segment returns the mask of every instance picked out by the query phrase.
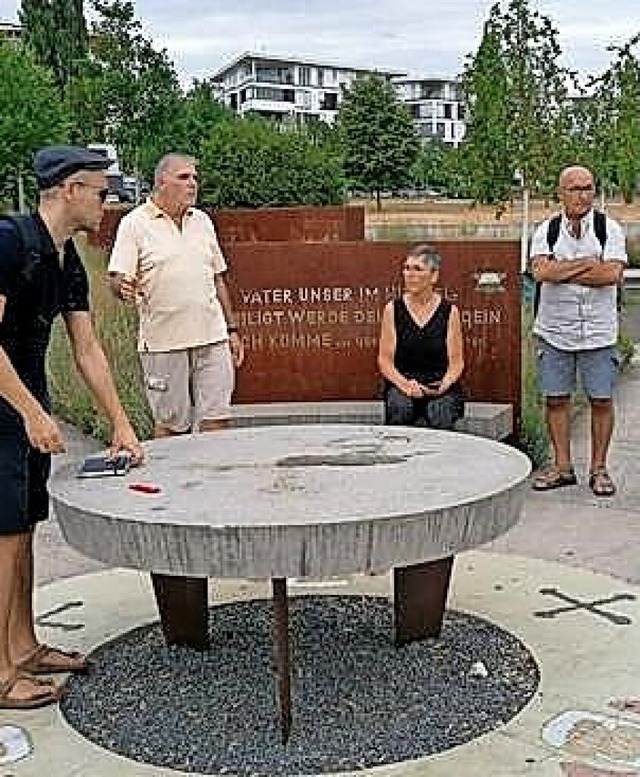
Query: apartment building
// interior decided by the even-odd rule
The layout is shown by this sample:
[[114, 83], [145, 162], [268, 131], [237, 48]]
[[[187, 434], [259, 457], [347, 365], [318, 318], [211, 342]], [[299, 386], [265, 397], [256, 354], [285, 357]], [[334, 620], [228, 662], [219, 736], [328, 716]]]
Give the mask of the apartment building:
[[318, 119], [332, 124], [338, 111], [343, 87], [350, 87], [356, 78], [375, 73], [389, 80], [404, 75], [400, 72], [385, 70], [368, 70], [346, 67], [340, 64], [301, 59], [282, 58], [259, 53], [245, 52], [213, 75], [213, 80], [220, 85], [224, 103], [241, 115], [254, 112], [278, 121], [290, 121], [302, 123]]
[[20, 25], [13, 23], [2, 21], [0, 21], [0, 40], [12, 42], [19, 41], [22, 36], [22, 29]]
[[460, 86], [456, 81], [444, 79], [423, 79], [401, 78], [394, 81], [399, 98], [407, 104], [412, 118], [421, 136], [426, 139], [436, 137], [447, 143], [457, 147], [463, 138], [465, 131], [465, 107]]
[[393, 82], [400, 99], [406, 103], [420, 135], [425, 138], [438, 137], [450, 145], [458, 146], [464, 134], [464, 106], [459, 85], [454, 81], [443, 79], [406, 79], [405, 74], [388, 70], [368, 70], [351, 68], [335, 63], [322, 63], [312, 60], [277, 57], [259, 53], [245, 52], [215, 73], [212, 79], [219, 87], [223, 102], [241, 115], [251, 112], [279, 121], [288, 121], [300, 123], [317, 120], [333, 123], [339, 107], [343, 87], [349, 88], [356, 78], [375, 73]]

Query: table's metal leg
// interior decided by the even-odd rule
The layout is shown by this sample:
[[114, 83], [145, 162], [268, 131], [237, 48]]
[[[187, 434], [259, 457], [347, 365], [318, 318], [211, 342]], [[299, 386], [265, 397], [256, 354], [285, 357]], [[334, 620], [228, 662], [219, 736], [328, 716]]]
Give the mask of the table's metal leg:
[[453, 560], [453, 556], [445, 558], [409, 566], [394, 568], [394, 600], [395, 640], [397, 646], [428, 637], [439, 637], [445, 608]]
[[289, 640], [287, 584], [286, 578], [272, 578], [272, 584], [274, 608], [273, 629], [273, 650], [277, 679], [277, 695], [282, 741], [285, 745], [289, 737], [292, 721], [290, 683]]
[[205, 650], [209, 648], [208, 627], [208, 578], [174, 576], [152, 573], [151, 577], [163, 631], [167, 644], [189, 647], [198, 650]]

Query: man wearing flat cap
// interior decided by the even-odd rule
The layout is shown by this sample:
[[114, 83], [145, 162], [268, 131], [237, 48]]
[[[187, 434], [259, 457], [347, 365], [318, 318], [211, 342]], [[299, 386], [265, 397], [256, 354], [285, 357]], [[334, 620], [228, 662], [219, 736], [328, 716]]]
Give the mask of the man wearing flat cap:
[[[34, 170], [40, 191], [38, 211], [21, 218], [21, 229], [11, 220], [0, 221], [0, 491], [2, 498], [0, 509], [0, 709], [30, 709], [55, 702], [60, 697], [60, 687], [39, 675], [87, 670], [86, 657], [38, 643], [35, 633], [32, 603], [33, 585], [33, 540], [35, 525], [49, 516], [47, 483], [51, 455], [65, 451], [61, 431], [51, 416], [45, 371], [45, 358], [53, 321], [59, 313], [63, 316], [77, 368], [113, 426], [112, 451], [127, 450], [136, 464], [142, 460], [142, 449], [119, 400], [107, 361], [93, 330], [89, 309], [87, 276], [71, 238], [78, 232], [98, 228], [107, 191], [105, 171], [110, 161], [99, 154], [76, 146], [51, 146], [38, 151], [34, 158]], [[37, 240], [38, 250], [23, 245], [26, 231]]]

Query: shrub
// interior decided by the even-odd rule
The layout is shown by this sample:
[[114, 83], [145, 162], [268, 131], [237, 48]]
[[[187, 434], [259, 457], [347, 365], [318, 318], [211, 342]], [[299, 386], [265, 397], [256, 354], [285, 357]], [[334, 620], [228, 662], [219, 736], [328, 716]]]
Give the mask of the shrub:
[[630, 267], [640, 268], [640, 241], [629, 241], [627, 246], [628, 260]]
[[535, 339], [532, 332], [533, 318], [530, 305], [523, 305], [522, 336], [522, 368], [523, 384], [521, 430], [520, 448], [529, 456], [535, 468], [545, 464], [548, 460], [549, 442], [544, 415], [544, 401], [541, 394], [536, 359], [536, 348]]

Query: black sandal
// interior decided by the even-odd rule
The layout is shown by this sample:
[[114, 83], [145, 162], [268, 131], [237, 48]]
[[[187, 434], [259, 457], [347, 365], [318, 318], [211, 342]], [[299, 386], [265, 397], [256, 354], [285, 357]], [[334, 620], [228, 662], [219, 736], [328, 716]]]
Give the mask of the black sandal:
[[602, 497], [610, 497], [614, 495], [616, 491], [616, 488], [609, 474], [605, 468], [599, 468], [591, 473], [589, 477], [589, 486], [595, 496]]
[[577, 478], [573, 468], [567, 471], [562, 471], [555, 467], [551, 467], [543, 472], [538, 474], [535, 478], [532, 485], [533, 490], [540, 491], [546, 491], [577, 484]]

